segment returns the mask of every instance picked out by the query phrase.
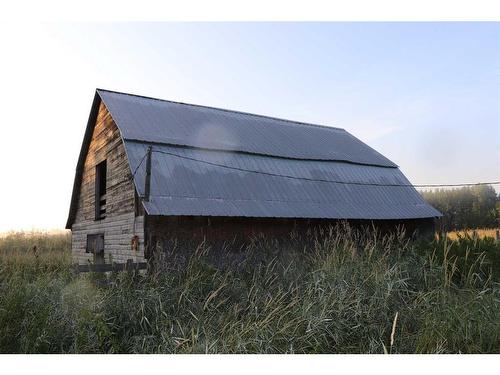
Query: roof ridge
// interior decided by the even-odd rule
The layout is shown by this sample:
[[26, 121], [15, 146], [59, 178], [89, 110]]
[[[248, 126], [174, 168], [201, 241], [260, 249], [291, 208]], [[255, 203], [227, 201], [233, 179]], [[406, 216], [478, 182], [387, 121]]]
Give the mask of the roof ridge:
[[262, 118], [281, 121], [289, 123], [295, 125], [301, 125], [315, 127], [332, 130], [341, 130], [347, 133], [349, 133], [343, 128], [326, 125], [309, 123], [287, 119], [271, 116], [258, 114], [242, 111], [229, 109], [197, 104], [188, 103], [152, 97], [141, 95], [122, 92], [111, 90], [96, 88], [96, 92], [101, 91], [117, 94], [130, 96], [170, 103], [175, 104], [195, 107], [227, 112]]

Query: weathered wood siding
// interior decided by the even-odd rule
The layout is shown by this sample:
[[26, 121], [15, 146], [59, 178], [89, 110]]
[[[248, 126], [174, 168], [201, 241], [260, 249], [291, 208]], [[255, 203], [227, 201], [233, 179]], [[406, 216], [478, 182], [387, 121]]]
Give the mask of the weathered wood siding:
[[[87, 234], [104, 233], [105, 261], [124, 262], [128, 259], [139, 261], [144, 260], [144, 216], [136, 216], [135, 209], [135, 190], [124, 146], [117, 127], [105, 106], [101, 103], [89, 148], [85, 161], [79, 194], [75, 220], [72, 226], [72, 248], [74, 260], [80, 263], [93, 259], [93, 254], [86, 252], [86, 246]], [[107, 160], [106, 193], [106, 218], [95, 221], [95, 166], [104, 160]], [[132, 239], [136, 234], [139, 238], [139, 245], [136, 251], [132, 247]]]
[[[327, 229], [342, 222], [342, 220], [314, 219], [251, 218], [236, 217], [151, 216], [145, 219], [146, 248], [167, 248], [174, 243], [183, 246], [195, 246], [203, 241], [213, 247], [228, 246], [234, 248], [239, 248], [248, 244], [256, 236], [262, 236], [277, 240], [289, 239], [292, 232], [305, 239], [310, 238], [309, 234], [315, 230]], [[367, 220], [346, 220], [352, 228], [376, 228], [383, 234], [393, 232], [399, 227], [404, 229], [407, 236], [430, 237], [434, 236], [435, 223], [434, 218], [428, 219], [388, 220], [371, 221]]]

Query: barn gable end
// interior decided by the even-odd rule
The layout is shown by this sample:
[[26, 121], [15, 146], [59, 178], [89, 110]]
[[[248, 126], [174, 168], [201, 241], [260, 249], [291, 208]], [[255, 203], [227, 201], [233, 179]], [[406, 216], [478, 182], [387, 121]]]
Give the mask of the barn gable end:
[[[88, 238], [97, 234], [104, 234], [104, 255], [105, 261], [123, 262], [128, 259], [141, 260], [144, 254], [144, 215], [136, 215], [135, 188], [123, 141], [118, 128], [106, 107], [101, 101], [97, 99], [90, 117], [89, 123], [75, 182], [74, 195], [68, 225], [72, 230], [72, 250], [74, 258], [80, 263], [93, 259], [94, 255], [89, 251]], [[105, 160], [107, 166], [106, 183], [106, 217], [97, 221], [95, 212], [96, 166]]]

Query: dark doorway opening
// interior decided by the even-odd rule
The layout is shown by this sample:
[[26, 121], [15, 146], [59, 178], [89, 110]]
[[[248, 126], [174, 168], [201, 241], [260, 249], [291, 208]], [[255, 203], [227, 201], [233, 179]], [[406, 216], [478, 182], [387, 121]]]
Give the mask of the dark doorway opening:
[[106, 218], [106, 188], [107, 168], [107, 164], [106, 159], [96, 166], [95, 189], [95, 220], [100, 220]]

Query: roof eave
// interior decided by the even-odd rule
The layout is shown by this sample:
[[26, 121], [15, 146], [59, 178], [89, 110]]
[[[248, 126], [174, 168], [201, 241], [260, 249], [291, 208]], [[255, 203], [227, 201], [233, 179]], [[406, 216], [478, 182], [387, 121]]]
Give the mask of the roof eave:
[[99, 109], [101, 98], [96, 90], [94, 97], [86, 128], [76, 169], [69, 212], [66, 224], [66, 229], [71, 229], [75, 219], [81, 184], [81, 180], [86, 157], [89, 148]]

